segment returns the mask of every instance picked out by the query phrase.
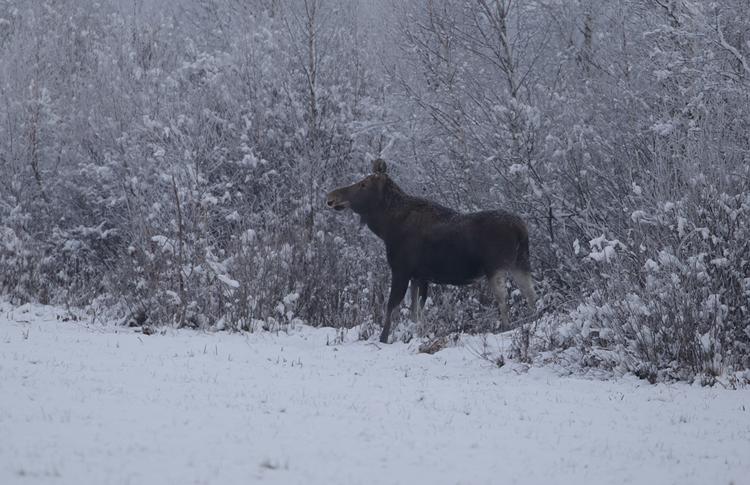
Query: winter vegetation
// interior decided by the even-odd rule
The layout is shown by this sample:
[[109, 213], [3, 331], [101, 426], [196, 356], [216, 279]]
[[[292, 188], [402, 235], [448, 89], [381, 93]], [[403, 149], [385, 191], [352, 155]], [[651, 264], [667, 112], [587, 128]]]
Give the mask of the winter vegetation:
[[[361, 0], [218, 0], [148, 1], [0, 0], [0, 291], [14, 303], [36, 302], [87, 308], [91, 318], [114, 318], [136, 326], [265, 331], [303, 324], [356, 329], [363, 340], [380, 332], [390, 277], [382, 243], [350, 214], [325, 208], [325, 192], [363, 178], [375, 157], [388, 160], [390, 174], [403, 189], [459, 210], [502, 209], [518, 214], [528, 224], [538, 311], [530, 316], [518, 288], [508, 286], [515, 340], [505, 357], [619, 375], [629, 372], [652, 381], [677, 380], [734, 386], [750, 377], [750, 3], [745, 0], [700, 1], [696, 0], [427, 0], [374, 2]], [[438, 339], [458, 332], [481, 333], [496, 330], [499, 312], [486, 284], [434, 287], [421, 322], [395, 321], [397, 340]]]

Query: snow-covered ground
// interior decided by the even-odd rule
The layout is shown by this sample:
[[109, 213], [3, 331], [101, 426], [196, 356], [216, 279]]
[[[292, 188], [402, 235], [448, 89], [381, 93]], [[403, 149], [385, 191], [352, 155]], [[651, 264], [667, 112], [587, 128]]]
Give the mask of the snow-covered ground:
[[631, 378], [604, 382], [557, 376], [553, 371], [510, 364], [500, 368], [477, 356], [476, 340], [429, 355], [416, 353], [414, 346], [349, 341], [334, 346], [335, 330], [300, 327], [281, 334], [216, 334], [170, 330], [150, 337], [125, 328], [56, 319], [64, 312], [41, 306], [12, 307], [0, 303], [0, 483], [106, 484], [273, 483], [310, 484], [498, 484], [502, 483], [535, 484], [750, 484], [750, 391], [683, 385], [653, 385]]

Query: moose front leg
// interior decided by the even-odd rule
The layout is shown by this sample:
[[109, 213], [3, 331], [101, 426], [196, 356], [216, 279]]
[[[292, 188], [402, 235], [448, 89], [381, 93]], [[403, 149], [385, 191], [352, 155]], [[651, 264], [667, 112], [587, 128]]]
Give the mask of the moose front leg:
[[393, 273], [392, 276], [391, 289], [386, 311], [385, 319], [382, 332], [380, 338], [380, 343], [387, 343], [390, 332], [391, 322], [393, 310], [400, 304], [404, 297], [409, 283], [409, 278], [403, 275]]

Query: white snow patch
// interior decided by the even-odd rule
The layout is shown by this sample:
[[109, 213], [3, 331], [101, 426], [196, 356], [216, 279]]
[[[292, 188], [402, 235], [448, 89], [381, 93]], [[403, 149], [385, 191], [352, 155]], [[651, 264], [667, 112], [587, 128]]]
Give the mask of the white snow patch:
[[630, 219], [635, 223], [640, 223], [642, 222], [649, 223], [651, 222], [651, 218], [649, 217], [648, 213], [642, 210], [636, 210], [631, 213]]
[[717, 267], [721, 268], [728, 267], [730, 263], [728, 259], [723, 257], [719, 257], [721, 258], [715, 258], [710, 261], [711, 264]]
[[176, 245], [172, 240], [167, 237], [163, 235], [156, 235], [151, 237], [151, 241], [157, 244], [159, 248], [162, 251], [166, 253], [174, 254]]
[[602, 263], [602, 262], [607, 263], [613, 261], [617, 254], [616, 249], [625, 249], [625, 245], [616, 239], [610, 240], [606, 239], [604, 235], [602, 235], [589, 241], [590, 248], [590, 252], [587, 257], [595, 261]]
[[217, 274], [217, 278], [223, 283], [228, 286], [234, 288], [239, 288], [241, 284], [237, 281], [224, 274]]
[[654, 70], [653, 73], [659, 83], [665, 80], [671, 76], [671, 71], [667, 70]]
[[431, 355], [415, 354], [414, 345], [364, 343], [341, 331], [295, 326], [286, 333], [204, 333], [171, 329], [148, 336], [123, 327], [57, 320], [65, 311], [32, 305], [14, 308], [0, 302], [0, 483], [155, 483], [386, 484], [494, 484], [747, 483], [750, 470], [750, 389], [733, 391], [680, 384], [652, 385], [632, 377], [608, 382], [558, 376], [549, 368], [533, 368], [508, 361], [502, 369], [477, 356], [481, 353], [466, 342]]
[[666, 136], [670, 135], [674, 131], [676, 127], [675, 123], [671, 121], [665, 122], [658, 122], [652, 125], [650, 129], [660, 136]]

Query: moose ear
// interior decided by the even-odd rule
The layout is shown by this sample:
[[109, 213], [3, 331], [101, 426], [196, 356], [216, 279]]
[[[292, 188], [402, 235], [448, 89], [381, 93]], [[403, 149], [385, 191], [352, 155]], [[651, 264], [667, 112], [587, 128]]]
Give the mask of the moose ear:
[[380, 158], [373, 160], [372, 164], [373, 172], [373, 173], [378, 174], [385, 174], [387, 170], [387, 166], [386, 161], [381, 158]]

